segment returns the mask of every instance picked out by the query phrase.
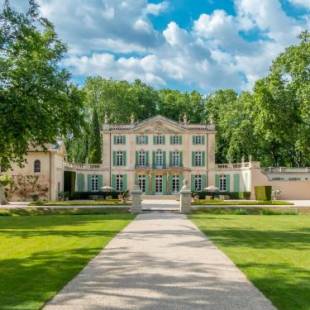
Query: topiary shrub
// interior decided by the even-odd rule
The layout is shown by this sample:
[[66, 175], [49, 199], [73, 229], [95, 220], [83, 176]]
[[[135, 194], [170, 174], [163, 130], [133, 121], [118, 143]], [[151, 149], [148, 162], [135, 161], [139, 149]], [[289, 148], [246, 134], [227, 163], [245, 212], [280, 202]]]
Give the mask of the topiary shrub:
[[269, 201], [273, 200], [272, 199], [272, 186], [255, 186], [255, 196], [256, 200]]

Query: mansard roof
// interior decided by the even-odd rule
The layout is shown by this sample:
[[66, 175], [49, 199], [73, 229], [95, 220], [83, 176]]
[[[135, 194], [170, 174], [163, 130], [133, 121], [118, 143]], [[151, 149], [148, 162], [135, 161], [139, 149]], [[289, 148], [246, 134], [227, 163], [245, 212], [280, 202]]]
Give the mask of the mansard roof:
[[135, 131], [147, 126], [153, 123], [159, 122], [164, 124], [169, 125], [181, 131], [210, 131], [214, 132], [216, 127], [212, 124], [192, 124], [181, 122], [177, 122], [161, 115], [157, 115], [152, 117], [151, 117], [144, 120], [140, 122], [137, 122], [129, 124], [104, 124], [103, 126], [103, 130], [116, 131], [122, 130], [127, 131]]

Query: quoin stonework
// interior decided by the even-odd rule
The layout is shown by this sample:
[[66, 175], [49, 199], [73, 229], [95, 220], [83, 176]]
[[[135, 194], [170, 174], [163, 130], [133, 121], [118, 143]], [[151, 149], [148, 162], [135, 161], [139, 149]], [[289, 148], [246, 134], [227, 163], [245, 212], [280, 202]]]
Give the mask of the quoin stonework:
[[[310, 199], [310, 168], [292, 168], [276, 167], [261, 168], [259, 162], [251, 161], [238, 163], [216, 164], [215, 159], [215, 153], [216, 145], [215, 141], [216, 129], [214, 124], [188, 124], [186, 117], [180, 122], [176, 122], [165, 117], [159, 115], [138, 123], [133, 120], [128, 124], [110, 124], [107, 117], [102, 126], [102, 164], [82, 164], [70, 163], [66, 161], [66, 150], [62, 143], [47, 146], [46, 150], [30, 149], [23, 169], [15, 165], [9, 173], [19, 182], [28, 178], [40, 189], [40, 196], [47, 199], [56, 200], [61, 192], [65, 191], [69, 186], [72, 190], [80, 192], [96, 192], [101, 191], [103, 186], [109, 186], [118, 191], [131, 190], [135, 184], [139, 185], [144, 195], [175, 195], [180, 191], [184, 179], [188, 181], [191, 191], [201, 191], [210, 186], [216, 186], [222, 193], [229, 192], [249, 192], [254, 200], [254, 186], [265, 185], [271, 185], [279, 194], [278, 199]], [[18, 200], [31, 198], [21, 195], [20, 191], [12, 189], [11, 199]], [[74, 185], [71, 180], [66, 180], [66, 174], [70, 172], [75, 174]]]

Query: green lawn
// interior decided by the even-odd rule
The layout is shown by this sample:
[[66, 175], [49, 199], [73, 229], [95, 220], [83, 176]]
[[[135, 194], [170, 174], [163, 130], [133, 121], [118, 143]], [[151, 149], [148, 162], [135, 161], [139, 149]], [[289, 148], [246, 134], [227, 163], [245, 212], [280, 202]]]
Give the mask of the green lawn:
[[263, 205], [261, 206], [268, 205], [266, 206], [273, 205], [293, 205], [293, 204], [289, 202], [276, 200], [270, 201], [266, 201], [246, 200], [238, 200], [240, 201], [234, 200], [221, 200], [217, 199], [211, 200], [201, 199], [199, 200], [193, 201], [192, 205], [221, 205], [226, 206], [224, 205], [230, 206], [234, 206], [243, 205], [247, 206], [247, 205], [251, 206], [252, 205]]
[[211, 214], [198, 212], [191, 215], [190, 217], [196, 224], [218, 247], [224, 251], [247, 276], [273, 303], [279, 309], [295, 310], [297, 309], [310, 310], [310, 215], [245, 215]]
[[131, 214], [123, 212], [92, 215], [41, 215], [19, 216], [16, 212], [10, 214], [14, 216], [0, 216], [0, 309], [40, 309], [45, 302], [53, 296], [86, 265], [89, 260], [93, 257], [121, 230], [126, 226], [133, 217]]

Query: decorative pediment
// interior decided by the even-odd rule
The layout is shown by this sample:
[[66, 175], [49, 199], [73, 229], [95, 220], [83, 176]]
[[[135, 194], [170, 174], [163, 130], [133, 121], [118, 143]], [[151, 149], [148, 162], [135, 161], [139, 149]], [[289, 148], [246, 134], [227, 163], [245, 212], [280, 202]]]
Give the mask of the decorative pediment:
[[173, 121], [166, 118], [162, 116], [156, 116], [154, 117], [146, 120], [138, 124], [134, 130], [134, 131], [138, 133], [163, 134], [176, 134], [184, 132], [186, 130], [178, 123]]

